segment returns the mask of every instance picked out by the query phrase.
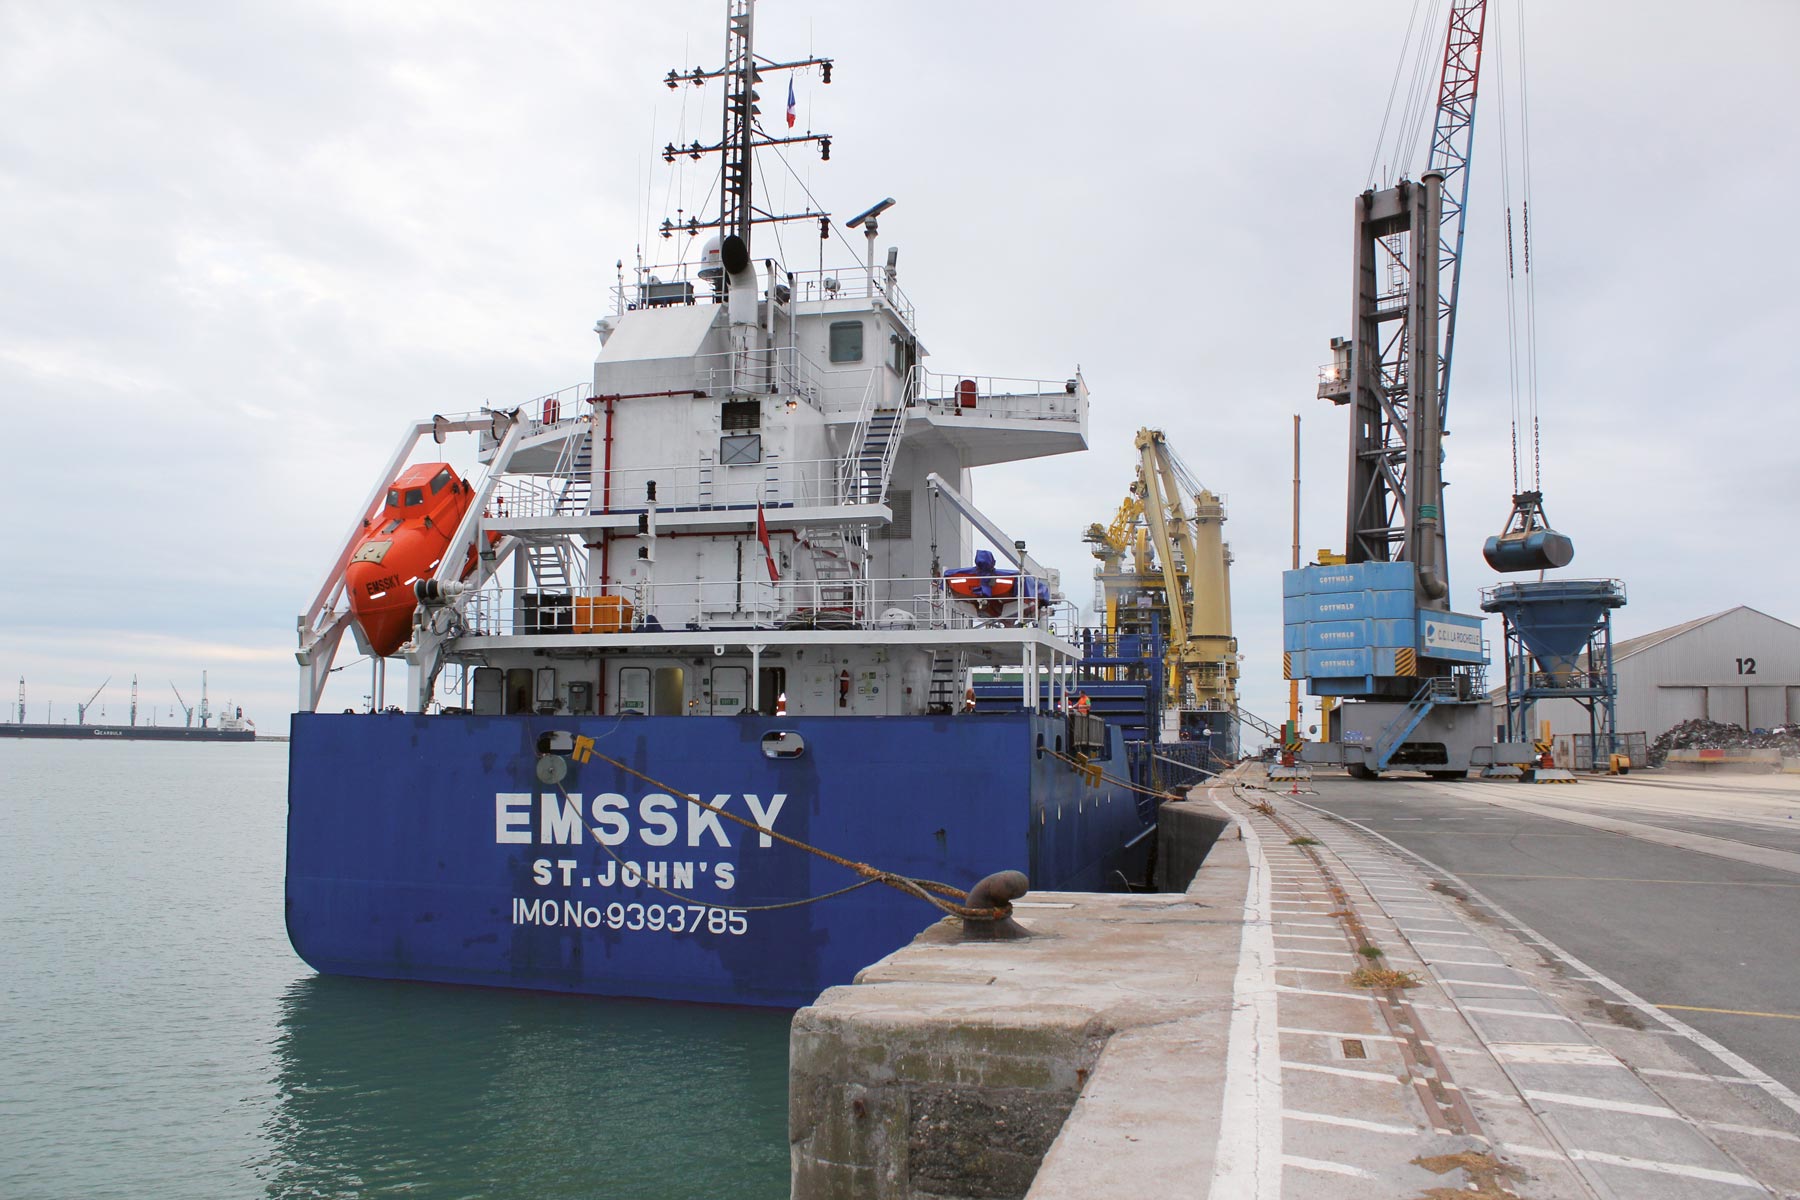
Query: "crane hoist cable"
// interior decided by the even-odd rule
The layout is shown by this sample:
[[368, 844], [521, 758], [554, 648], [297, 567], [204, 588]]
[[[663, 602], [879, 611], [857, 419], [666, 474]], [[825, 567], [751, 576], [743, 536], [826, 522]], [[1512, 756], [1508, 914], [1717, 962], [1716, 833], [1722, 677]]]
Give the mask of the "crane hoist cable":
[[1501, 40], [1496, 45], [1501, 146], [1500, 160], [1507, 257], [1508, 364], [1512, 417], [1513, 492], [1541, 491], [1541, 449], [1538, 364], [1535, 312], [1535, 277], [1532, 271], [1531, 238], [1531, 166], [1527, 70], [1525, 57], [1524, 0], [1516, 0], [1516, 25], [1518, 89], [1516, 118], [1519, 126], [1518, 151], [1520, 178], [1517, 222], [1514, 217], [1513, 160], [1510, 129], [1515, 115], [1509, 104], [1509, 74]]

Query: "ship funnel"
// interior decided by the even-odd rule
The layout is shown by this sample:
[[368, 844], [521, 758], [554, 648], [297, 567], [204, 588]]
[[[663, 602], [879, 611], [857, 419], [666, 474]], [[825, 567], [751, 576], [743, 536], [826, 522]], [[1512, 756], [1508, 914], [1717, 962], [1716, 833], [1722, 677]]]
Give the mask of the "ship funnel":
[[746, 241], [734, 233], [724, 239], [720, 247], [720, 262], [726, 276], [728, 287], [727, 301], [729, 318], [733, 325], [757, 325], [757, 278]]
[[1508, 583], [1495, 586], [1483, 597], [1482, 610], [1500, 613], [1554, 687], [1584, 686], [1575, 678], [1581, 667], [1580, 658], [1611, 609], [1625, 605], [1623, 586], [1612, 580], [1560, 580], [1528, 583]]

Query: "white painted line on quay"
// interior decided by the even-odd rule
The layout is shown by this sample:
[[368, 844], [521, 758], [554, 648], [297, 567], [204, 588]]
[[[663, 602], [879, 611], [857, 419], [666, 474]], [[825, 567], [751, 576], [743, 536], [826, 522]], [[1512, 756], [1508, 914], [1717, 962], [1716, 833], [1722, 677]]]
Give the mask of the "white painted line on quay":
[[1760, 1182], [1742, 1174], [1683, 1164], [1657, 1161], [1571, 1148], [1568, 1157], [1582, 1161], [1686, 1178], [1746, 1187], [1769, 1194]]
[[1376, 1178], [1374, 1174], [1361, 1168], [1346, 1164], [1291, 1155], [1283, 1155], [1284, 1165], [1306, 1170], [1372, 1180]]
[[1522, 1064], [1596, 1066], [1626, 1069], [1617, 1057], [1596, 1044], [1494, 1042], [1489, 1044], [1490, 1051], [1502, 1061]]
[[1243, 908], [1244, 922], [1229, 1025], [1224, 1095], [1209, 1196], [1216, 1200], [1280, 1200], [1282, 1189], [1282, 1110], [1279, 1023], [1277, 1017], [1271, 866], [1249, 817], [1223, 801], [1214, 787], [1208, 793], [1238, 826], [1250, 867]]
[[1291, 947], [1281, 947], [1284, 952], [1290, 954], [1301, 954], [1317, 956], [1327, 956], [1337, 958], [1356, 958], [1357, 956], [1347, 949], [1341, 950], [1321, 950]]
[[1334, 1039], [1353, 1039], [1392, 1043], [1398, 1043], [1400, 1039], [1392, 1035], [1375, 1033], [1319, 1030], [1308, 1028], [1282, 1026], [1280, 1032], [1300, 1036], [1313, 1036]]
[[1539, 992], [1539, 988], [1533, 985], [1498, 983], [1440, 978], [1439, 982], [1446, 987], [1451, 986], [1488, 988], [1507, 990], [1515, 990], [1531, 992]]
[[1525, 1010], [1516, 1010], [1469, 1004], [1458, 1005], [1464, 1011], [1495, 1015], [1500, 1015], [1558, 1021], [1568, 1023], [1574, 1023], [1572, 1018], [1559, 1013], [1548, 1013]]
[[1525, 1088], [1520, 1094], [1527, 1098], [1541, 1103], [1674, 1120], [1690, 1123], [1682, 1114], [1667, 1106], [1606, 1099], [1569, 1093], [1551, 1092]]
[[1292, 985], [1277, 985], [1277, 992], [1358, 1000], [1374, 1005], [1374, 998], [1367, 993], [1305, 988]]
[[1286, 1118], [1298, 1121], [1331, 1125], [1368, 1132], [1413, 1137], [1422, 1135], [1427, 1131], [1419, 1125], [1403, 1126], [1329, 1114], [1316, 1113], [1287, 1109], [1282, 1114]]
[[1800, 1144], [1800, 1135], [1781, 1130], [1744, 1126], [1720, 1122], [1700, 1122], [1707, 1128], [1726, 1133], [1775, 1139]]
[[1348, 972], [1342, 969], [1303, 967], [1277, 963], [1275, 969], [1279, 971], [1291, 971], [1299, 973], [1326, 975], [1333, 976], [1341, 979], [1347, 977]]
[[1331, 1075], [1340, 1077], [1407, 1086], [1409, 1081], [1396, 1075], [1328, 1065], [1283, 1060], [1280, 1065], [1285, 1070], [1290, 1070]]
[[1322, 941], [1333, 942], [1342, 945], [1345, 939], [1341, 936], [1277, 933], [1273, 935], [1276, 939]]
[[1638, 1074], [1657, 1077], [1679, 1079], [1692, 1081], [1756, 1085], [1757, 1081], [1751, 1078], [1686, 1071], [1664, 1068], [1636, 1068]]

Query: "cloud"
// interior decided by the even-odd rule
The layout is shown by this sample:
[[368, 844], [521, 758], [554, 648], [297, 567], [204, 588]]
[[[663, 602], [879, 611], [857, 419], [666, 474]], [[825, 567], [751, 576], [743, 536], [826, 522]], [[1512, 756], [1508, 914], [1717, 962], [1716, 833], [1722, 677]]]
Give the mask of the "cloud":
[[[405, 421], [533, 396], [585, 378], [618, 263], [664, 249], [652, 229], [668, 209], [704, 207], [705, 186], [667, 186], [655, 146], [717, 128], [705, 94], [658, 84], [668, 67], [717, 58], [717, 4], [357, 5], [347, 2], [137, 5], [83, 1], [0, 9], [0, 388], [9, 448], [1, 669], [28, 663], [35, 688], [169, 666], [184, 653], [256, 699], [263, 724], [291, 704], [293, 624]], [[1090, 454], [980, 471], [980, 503], [1085, 597], [1085, 525], [1109, 518], [1131, 477], [1131, 433], [1161, 427], [1203, 481], [1228, 496], [1246, 705], [1279, 715], [1279, 571], [1288, 561], [1291, 415], [1305, 416], [1303, 554], [1343, 544], [1344, 417], [1314, 395], [1314, 372], [1347, 320], [1350, 203], [1364, 185], [1404, 19], [1349, 5], [1039, 4], [1026, 21], [1013, 9], [930, 0], [890, 10], [839, 0], [758, 11], [761, 44], [836, 56], [834, 83], [801, 82], [804, 121], [836, 135], [831, 164], [794, 157], [794, 171], [840, 214], [888, 194], [901, 202], [882, 220], [938, 369], [1063, 379], [1079, 364], [1094, 392]], [[1553, 519], [1578, 542], [1577, 571], [1624, 577], [1632, 595], [1619, 629], [1638, 632], [1743, 602], [1789, 617], [1800, 572], [1780, 551], [1796, 515], [1790, 463], [1800, 429], [1784, 355], [1800, 258], [1779, 204], [1796, 182], [1785, 122], [1800, 89], [1786, 61], [1800, 11], [1769, 4], [1708, 13], [1655, 2], [1622, 25], [1602, 9], [1532, 10], [1533, 214], [1545, 484]], [[1447, 469], [1454, 597], [1468, 611], [1488, 574], [1478, 545], [1504, 519], [1511, 487], [1496, 93], [1482, 100]], [[768, 182], [771, 204], [805, 201], [785, 172]], [[815, 243], [783, 235], [785, 255], [815, 255]]]

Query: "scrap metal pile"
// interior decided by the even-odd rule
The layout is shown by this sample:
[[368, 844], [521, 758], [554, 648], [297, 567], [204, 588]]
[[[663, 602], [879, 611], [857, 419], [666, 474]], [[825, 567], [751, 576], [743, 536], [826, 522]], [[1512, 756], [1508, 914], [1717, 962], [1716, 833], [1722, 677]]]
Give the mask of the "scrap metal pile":
[[1747, 730], [1739, 725], [1692, 718], [1675, 726], [1658, 736], [1651, 744], [1649, 750], [1649, 766], [1662, 767], [1670, 750], [1685, 749], [1781, 748], [1785, 756], [1800, 756], [1800, 725], [1778, 726], [1772, 729]]

